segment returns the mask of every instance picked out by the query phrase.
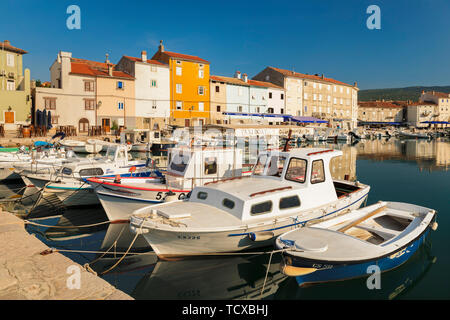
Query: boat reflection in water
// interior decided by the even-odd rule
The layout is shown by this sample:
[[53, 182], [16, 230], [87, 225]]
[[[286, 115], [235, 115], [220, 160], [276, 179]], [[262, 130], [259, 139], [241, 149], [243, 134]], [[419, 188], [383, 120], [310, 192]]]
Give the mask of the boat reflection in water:
[[328, 283], [316, 284], [299, 287], [294, 277], [290, 277], [280, 288], [274, 296], [274, 299], [314, 299], [367, 299], [390, 300], [395, 299], [408, 298], [407, 293], [419, 283], [431, 269], [437, 259], [431, 252], [430, 236], [426, 241], [406, 263], [395, 269], [381, 274], [380, 277], [380, 289], [369, 289], [367, 285], [368, 278], [371, 274], [364, 278]]
[[139, 282], [131, 294], [135, 299], [174, 299], [178, 300], [217, 299], [264, 299], [274, 294], [278, 289], [279, 284], [288, 277], [280, 272], [281, 255], [274, 253], [266, 278], [267, 267], [269, 260], [269, 254], [260, 254], [247, 256], [242, 255], [234, 256], [191, 258], [178, 261], [158, 261], [152, 272], [144, 276]]

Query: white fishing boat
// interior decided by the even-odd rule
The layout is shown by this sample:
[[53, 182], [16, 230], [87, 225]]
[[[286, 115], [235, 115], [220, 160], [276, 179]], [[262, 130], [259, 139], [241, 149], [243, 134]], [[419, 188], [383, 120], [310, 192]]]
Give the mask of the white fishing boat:
[[117, 175], [122, 176], [147, 177], [151, 174], [151, 169], [147, 166], [149, 162], [140, 160], [129, 160], [127, 146], [124, 145], [110, 146], [105, 156], [87, 160], [65, 164], [55, 173], [35, 173], [25, 174], [26, 178], [36, 187], [43, 190], [44, 194], [53, 193], [67, 206], [73, 206], [99, 204], [98, 199], [92, 188], [84, 179], [96, 176], [108, 176], [113, 177]]
[[287, 232], [277, 238], [276, 247], [283, 250], [284, 260], [283, 272], [288, 275], [295, 276], [299, 285], [312, 283], [345, 280], [353, 278], [367, 276], [369, 266], [377, 266], [381, 272], [390, 270], [397, 267], [405, 262], [413, 255], [423, 242], [430, 228], [436, 231], [435, 210], [411, 204], [395, 202], [379, 202], [379, 203], [353, 211], [345, 215], [338, 217], [307, 227]]
[[103, 148], [102, 144], [95, 142], [97, 141], [92, 139], [90, 140], [84, 141], [72, 140], [66, 140], [66, 139], [59, 141], [59, 144], [67, 149], [71, 148], [74, 152], [79, 153], [91, 153], [95, 154], [100, 152]]
[[302, 148], [288, 152], [272, 151], [261, 154], [251, 176], [227, 179], [207, 184], [193, 189], [188, 199], [144, 207], [133, 212], [130, 221], [130, 228], [137, 233], [142, 233], [157, 255], [161, 258], [179, 256], [196, 255], [236, 251], [265, 246], [272, 244], [276, 236], [312, 221], [330, 218], [360, 207], [368, 194], [370, 187], [358, 182], [341, 181], [333, 180], [329, 167], [331, 159], [342, 155], [342, 151], [316, 148]]
[[163, 177], [148, 177], [144, 178], [126, 177], [119, 180], [103, 177], [93, 177], [86, 180], [96, 193], [110, 221], [128, 220], [132, 212], [147, 205], [183, 199], [196, 186], [200, 186], [206, 183], [226, 178], [239, 177], [243, 175], [249, 175], [252, 171], [243, 171], [242, 164], [242, 149], [232, 148], [198, 148], [179, 147], [169, 149], [170, 162]]

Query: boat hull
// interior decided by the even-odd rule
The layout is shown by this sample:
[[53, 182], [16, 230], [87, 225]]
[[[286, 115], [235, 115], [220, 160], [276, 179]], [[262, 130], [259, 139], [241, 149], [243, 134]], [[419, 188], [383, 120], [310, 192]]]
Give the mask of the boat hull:
[[[429, 227], [421, 235], [409, 244], [383, 257], [368, 261], [349, 263], [339, 263], [339, 264], [321, 261], [306, 261], [297, 257], [291, 256], [285, 253], [284, 260], [284, 266], [288, 265], [297, 268], [305, 270], [317, 270], [306, 274], [300, 275], [295, 277], [300, 287], [308, 284], [341, 281], [368, 276], [373, 273], [372, 266], [377, 266], [381, 272], [385, 272], [397, 268], [413, 256], [416, 251], [420, 248], [429, 232]], [[285, 262], [287, 258], [289, 261]]]
[[[314, 215], [308, 215], [308, 219], [302, 220], [290, 217], [273, 221], [265, 226], [249, 227], [244, 227], [220, 231], [206, 231], [196, 232], [192, 230], [184, 231], [181, 227], [175, 231], [141, 226], [142, 221], [132, 216], [130, 222], [130, 227], [134, 232], [141, 233], [158, 256], [163, 259], [180, 256], [201, 255], [229, 252], [233, 252], [263, 247], [272, 245], [276, 237], [286, 232], [303, 226], [311, 220], [320, 219], [327, 219], [351, 210], [358, 209], [365, 200], [371, 187], [366, 187], [350, 196], [314, 210]], [[271, 233], [270, 238], [260, 241], [256, 241], [252, 240], [253, 235], [258, 232]]]

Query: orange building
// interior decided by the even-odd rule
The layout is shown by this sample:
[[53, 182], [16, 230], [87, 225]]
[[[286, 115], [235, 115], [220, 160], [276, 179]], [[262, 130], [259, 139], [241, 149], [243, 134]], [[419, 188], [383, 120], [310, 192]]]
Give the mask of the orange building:
[[165, 63], [169, 65], [170, 79], [170, 124], [177, 125], [190, 126], [209, 123], [210, 107], [210, 94], [209, 90], [210, 70], [210, 62], [195, 56], [188, 55], [165, 51], [161, 40], [159, 48], [152, 58], [152, 60], [157, 60]]

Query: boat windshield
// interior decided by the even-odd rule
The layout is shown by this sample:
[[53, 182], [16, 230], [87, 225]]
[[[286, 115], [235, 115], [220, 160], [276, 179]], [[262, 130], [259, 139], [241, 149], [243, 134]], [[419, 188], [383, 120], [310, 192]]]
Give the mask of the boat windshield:
[[266, 166], [266, 163], [269, 157], [268, 156], [263, 154], [264, 155], [260, 155], [256, 164], [253, 169], [253, 174], [256, 175], [263, 175], [265, 166]]
[[281, 177], [282, 172], [287, 159], [285, 156], [281, 156], [275, 155], [270, 158], [266, 175], [271, 176]]
[[171, 170], [181, 173], [184, 173], [190, 159], [190, 153], [185, 152], [181, 151], [177, 151], [179, 152], [174, 152], [169, 166]]
[[115, 158], [116, 148], [108, 147], [107, 151], [105, 156], [107, 160], [114, 161]]

